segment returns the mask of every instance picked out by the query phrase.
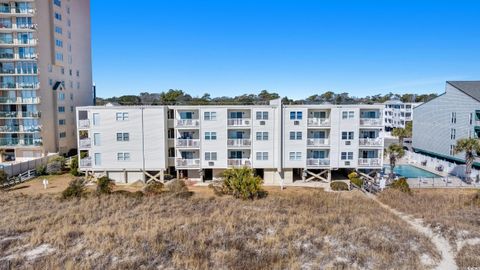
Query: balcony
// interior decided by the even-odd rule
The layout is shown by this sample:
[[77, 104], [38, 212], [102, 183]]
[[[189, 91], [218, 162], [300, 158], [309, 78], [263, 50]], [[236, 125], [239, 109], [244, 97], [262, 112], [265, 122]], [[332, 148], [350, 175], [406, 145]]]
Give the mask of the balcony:
[[40, 132], [41, 130], [41, 126], [0, 126], [0, 132], [9, 133], [14, 133], [18, 132], [22, 133], [31, 133]]
[[200, 159], [185, 159], [177, 158], [176, 161], [176, 167], [187, 168], [199, 168], [200, 166]]
[[308, 138], [307, 141], [307, 146], [316, 147], [330, 146], [329, 145], [329, 139], [321, 138]]
[[179, 128], [186, 128], [199, 127], [200, 123], [201, 122], [197, 119], [180, 119], [176, 121], [176, 127]]
[[362, 146], [382, 146], [383, 142], [383, 140], [379, 137], [375, 138], [361, 138], [359, 141], [359, 145]]
[[330, 159], [322, 158], [324, 159], [314, 158], [308, 158], [307, 161], [307, 167], [328, 167], [330, 164]]
[[86, 119], [82, 119], [84, 120], [79, 120], [78, 123], [78, 127], [82, 129], [86, 129], [90, 128], [90, 120]]
[[307, 122], [309, 127], [323, 127], [330, 126], [330, 119], [328, 118], [308, 118]]
[[36, 10], [32, 8], [16, 8], [15, 11], [16, 14], [28, 15], [32, 15], [35, 14]]
[[91, 157], [87, 157], [80, 160], [80, 167], [92, 167], [92, 159]]
[[0, 146], [6, 147], [4, 146], [13, 147], [27, 147], [38, 146], [42, 146], [43, 144], [41, 139], [18, 139], [10, 138], [12, 139], [10, 139], [4, 138], [0, 139]]
[[379, 158], [362, 158], [358, 160], [358, 166], [373, 167], [380, 167], [381, 165], [381, 159]]
[[79, 142], [79, 147], [82, 148], [91, 148], [91, 139], [89, 138], [83, 138], [85, 139], [80, 139]]
[[40, 116], [40, 112], [0, 112], [0, 118], [39, 118]]
[[246, 158], [239, 158], [237, 159], [228, 159], [227, 161], [227, 165], [233, 167], [242, 167], [247, 166], [247, 167], [251, 166], [251, 160]]
[[251, 119], [247, 118], [231, 118], [227, 120], [227, 125], [230, 127], [249, 127], [251, 124]]
[[0, 97], [0, 103], [7, 104], [39, 104], [40, 102], [40, 98], [38, 97], [25, 98], [19, 97], [15, 98], [14, 96], [13, 98], [7, 97]]
[[360, 125], [363, 126], [377, 126], [381, 127], [383, 123], [381, 118], [361, 118], [360, 121]]
[[227, 145], [230, 147], [250, 147], [251, 145], [251, 139], [228, 139], [227, 141]]
[[198, 139], [177, 139], [175, 142], [175, 147], [178, 148], [199, 148], [200, 146], [200, 140]]

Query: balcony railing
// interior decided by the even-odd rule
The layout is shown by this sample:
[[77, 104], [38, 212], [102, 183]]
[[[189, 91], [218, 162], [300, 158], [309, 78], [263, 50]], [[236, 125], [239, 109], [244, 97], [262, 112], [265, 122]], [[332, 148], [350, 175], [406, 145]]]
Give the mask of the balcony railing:
[[92, 159], [91, 157], [87, 157], [80, 160], [80, 167], [92, 167]]
[[0, 112], [0, 118], [22, 118], [20, 117], [27, 118], [39, 118], [41, 114], [39, 113], [41, 112]]
[[2, 138], [4, 139], [0, 139], [0, 146], [23, 147], [22, 146], [26, 147], [33, 146], [42, 146], [42, 140], [40, 139], [8, 139]]
[[78, 123], [79, 128], [87, 129], [90, 128], [90, 120], [86, 119], [81, 119], [83, 120], [79, 120]]
[[310, 146], [329, 146], [329, 139], [323, 138], [308, 138], [307, 141], [307, 145]]
[[175, 146], [179, 148], [199, 148], [200, 146], [200, 140], [198, 139], [177, 139], [175, 142]]
[[227, 162], [228, 166], [239, 167], [247, 166], [251, 166], [251, 160], [246, 158], [240, 158], [238, 159], [228, 159]]
[[362, 146], [382, 146], [382, 144], [383, 140], [379, 137], [377, 138], [361, 138], [359, 141], [359, 145]]
[[247, 118], [232, 118], [227, 120], [228, 126], [239, 127], [246, 127], [251, 125], [251, 119]]
[[176, 159], [176, 165], [177, 167], [192, 168], [198, 168], [200, 165], [200, 159], [184, 159], [178, 158], [180, 159]]
[[0, 126], [0, 132], [30, 132], [32, 133], [41, 131], [41, 126]]
[[90, 138], [87, 138], [79, 140], [79, 144], [80, 148], [91, 148], [91, 140]]
[[324, 159], [316, 158], [308, 158], [307, 161], [307, 166], [312, 167], [325, 167], [330, 165], [330, 159], [322, 158]]
[[362, 158], [358, 160], [358, 165], [361, 166], [376, 167], [381, 166], [381, 159], [379, 158]]
[[308, 121], [308, 126], [312, 127], [316, 127], [329, 126], [330, 124], [330, 119], [328, 118], [308, 118], [307, 123]]
[[180, 119], [176, 121], [177, 127], [198, 127], [200, 123], [198, 119]]
[[228, 139], [227, 141], [227, 145], [233, 147], [242, 147], [247, 146], [247, 147], [251, 146], [251, 139]]
[[360, 125], [363, 126], [382, 126], [382, 119], [380, 118], [361, 118], [360, 121]]
[[19, 97], [15, 98], [14, 96], [13, 98], [7, 97], [0, 97], [0, 103], [13, 104], [36, 104], [40, 103], [40, 98], [38, 97], [25, 98]]
[[18, 14], [33, 14], [35, 13], [35, 9], [31, 8], [27, 8], [25, 9], [23, 8], [19, 9], [21, 8], [16, 8], [15, 11]]

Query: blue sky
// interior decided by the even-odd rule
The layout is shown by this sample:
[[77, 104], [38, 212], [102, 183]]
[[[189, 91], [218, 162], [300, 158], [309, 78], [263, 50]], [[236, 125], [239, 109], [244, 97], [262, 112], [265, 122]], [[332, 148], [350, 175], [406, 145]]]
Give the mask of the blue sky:
[[412, 1], [408, 0], [358, 1], [255, 0], [191, 1], [183, 0], [139, 2], [92, 0], [92, 31], [94, 74], [98, 97], [128, 94], [137, 94], [142, 91], [159, 92], [170, 89], [182, 89], [194, 95], [201, 95], [207, 92], [214, 96], [256, 93], [263, 89], [275, 91], [283, 96], [301, 98], [327, 91], [349, 92], [353, 97], [392, 92], [405, 93], [443, 92], [445, 80], [480, 80], [480, 12], [480, 4], [473, 1]]

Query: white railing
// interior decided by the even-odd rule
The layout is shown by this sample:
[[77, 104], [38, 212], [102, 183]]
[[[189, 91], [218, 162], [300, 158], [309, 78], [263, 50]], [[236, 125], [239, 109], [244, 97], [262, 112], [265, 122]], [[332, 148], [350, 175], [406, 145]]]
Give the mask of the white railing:
[[178, 119], [176, 123], [177, 127], [198, 127], [200, 123], [198, 119]]
[[234, 119], [228, 119], [228, 126], [238, 126], [243, 127], [252, 125], [251, 124], [251, 119], [245, 118], [236, 118]]
[[79, 120], [79, 124], [78, 122], [79, 128], [90, 128], [90, 120], [86, 119], [82, 120]]
[[358, 165], [361, 166], [373, 166], [371, 167], [381, 166], [381, 159], [379, 158], [360, 158], [358, 161]]
[[316, 127], [323, 126], [329, 126], [330, 124], [330, 119], [328, 118], [308, 118], [307, 123], [308, 121], [308, 126], [312, 126]]
[[308, 138], [307, 141], [307, 145], [310, 146], [328, 146], [329, 144], [329, 139], [321, 138]]
[[228, 159], [227, 162], [228, 166], [240, 167], [243, 166], [251, 166], [251, 160], [249, 159]]
[[228, 139], [227, 141], [227, 145], [230, 146], [236, 147], [251, 146], [251, 140], [249, 139]]
[[377, 138], [361, 138], [359, 141], [359, 145], [362, 146], [382, 146], [382, 144], [383, 140], [379, 137]]
[[80, 160], [80, 167], [91, 167], [92, 165], [92, 159], [91, 157], [87, 157]]
[[79, 144], [80, 148], [91, 148], [91, 140], [90, 138], [87, 138], [79, 140]]
[[200, 140], [198, 139], [177, 139], [175, 142], [175, 146], [181, 148], [199, 148], [200, 146]]
[[176, 166], [179, 167], [196, 168], [198, 168], [200, 165], [200, 159], [183, 159], [179, 158], [177, 159], [176, 160]]
[[308, 158], [307, 161], [307, 166], [312, 167], [320, 167], [329, 166], [330, 164], [330, 160], [328, 159], [322, 159], [312, 158]]
[[382, 119], [380, 118], [361, 118], [360, 121], [360, 125], [363, 126], [382, 126]]

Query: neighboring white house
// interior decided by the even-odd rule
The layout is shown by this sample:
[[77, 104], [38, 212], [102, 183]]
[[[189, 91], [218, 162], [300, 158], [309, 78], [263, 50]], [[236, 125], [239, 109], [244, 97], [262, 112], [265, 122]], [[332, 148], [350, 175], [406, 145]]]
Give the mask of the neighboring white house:
[[446, 86], [446, 92], [438, 97], [415, 108], [414, 111], [415, 117], [413, 123], [413, 147], [415, 151], [437, 157], [449, 160], [462, 162], [464, 159], [464, 154], [460, 153], [455, 154], [453, 150], [458, 139], [465, 138], [480, 138], [480, 81], [447, 81]]
[[97, 176], [105, 174], [119, 182], [128, 183], [136, 181], [162, 180], [165, 173], [198, 181], [206, 181], [220, 178], [224, 170], [231, 167], [247, 166], [253, 168], [257, 175], [262, 176], [266, 184], [277, 184], [282, 178], [287, 183], [301, 179], [317, 179], [330, 182], [331, 171], [345, 168], [371, 173], [382, 169], [383, 131], [383, 105], [301, 105], [283, 106], [278, 99], [267, 105], [256, 105], [234, 106], [230, 105], [210, 106], [138, 106], [134, 107], [120, 106], [77, 107], [79, 138], [80, 170]]
[[423, 103], [405, 103], [399, 100], [391, 100], [384, 103], [385, 104], [384, 115], [385, 131], [391, 131], [395, 128], [405, 128], [407, 122], [413, 121], [413, 109]]

